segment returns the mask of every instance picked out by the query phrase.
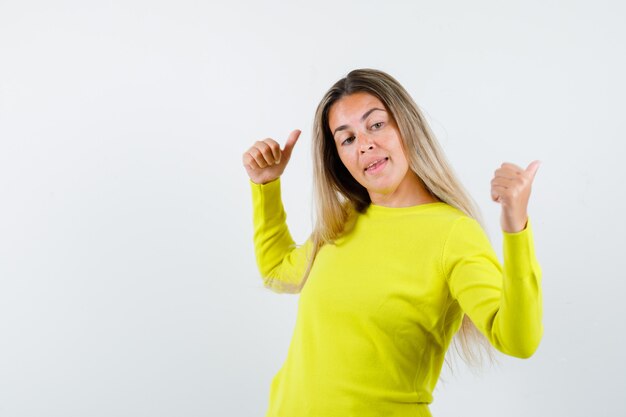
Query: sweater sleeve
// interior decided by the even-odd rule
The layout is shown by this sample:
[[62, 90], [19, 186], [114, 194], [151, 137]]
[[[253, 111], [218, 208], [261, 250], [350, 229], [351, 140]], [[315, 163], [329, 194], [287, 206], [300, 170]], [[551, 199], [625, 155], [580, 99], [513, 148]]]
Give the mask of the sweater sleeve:
[[308, 257], [313, 246], [310, 238], [303, 246], [297, 246], [293, 240], [286, 224], [286, 215], [281, 199], [280, 178], [266, 184], [257, 184], [250, 181], [252, 194], [255, 256], [265, 287], [277, 293], [296, 293], [300, 292], [304, 274], [306, 270]]
[[455, 223], [444, 247], [443, 260], [444, 270], [452, 296], [458, 301], [462, 309], [493, 346], [503, 353], [520, 358], [529, 358], [536, 350], [543, 334], [542, 313], [541, 269], [535, 257], [531, 225], [530, 220], [525, 229], [516, 233], [503, 233], [503, 247], [504, 267], [501, 266], [483, 230], [475, 220], [468, 217], [461, 217]]

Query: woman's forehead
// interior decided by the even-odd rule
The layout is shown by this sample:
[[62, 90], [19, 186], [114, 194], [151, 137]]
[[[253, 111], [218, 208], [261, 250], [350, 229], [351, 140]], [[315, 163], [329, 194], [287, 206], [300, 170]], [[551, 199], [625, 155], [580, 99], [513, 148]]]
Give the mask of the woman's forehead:
[[[372, 113], [386, 112], [387, 110], [385, 106], [379, 98], [371, 94], [364, 92], [359, 92], [343, 96], [330, 107], [328, 114], [328, 120], [331, 129], [339, 125], [356, 123], [362, 120], [364, 116], [368, 115]], [[370, 112], [374, 109], [379, 111]]]

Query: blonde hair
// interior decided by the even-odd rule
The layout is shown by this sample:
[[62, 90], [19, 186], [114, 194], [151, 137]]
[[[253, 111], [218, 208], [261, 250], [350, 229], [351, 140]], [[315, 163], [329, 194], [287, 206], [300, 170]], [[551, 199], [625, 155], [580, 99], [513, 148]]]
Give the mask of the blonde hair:
[[[328, 114], [332, 105], [344, 96], [359, 92], [368, 93], [380, 99], [397, 124], [411, 170], [421, 179], [427, 191], [440, 200], [460, 210], [480, 222], [480, 214], [475, 204], [453, 172], [427, 122], [413, 99], [397, 80], [384, 72], [372, 69], [358, 69], [352, 71], [332, 86], [320, 101], [315, 114], [313, 130], [314, 188], [316, 207], [316, 223], [312, 234], [313, 248], [309, 256], [308, 265], [300, 287], [305, 283], [317, 253], [323, 245], [331, 243], [347, 230], [355, 214], [364, 211], [371, 203], [368, 191], [354, 179], [340, 160], [328, 121]], [[455, 350], [468, 365], [478, 365], [482, 364], [483, 352], [493, 361], [493, 349], [487, 340], [465, 314], [460, 330], [454, 337]]]

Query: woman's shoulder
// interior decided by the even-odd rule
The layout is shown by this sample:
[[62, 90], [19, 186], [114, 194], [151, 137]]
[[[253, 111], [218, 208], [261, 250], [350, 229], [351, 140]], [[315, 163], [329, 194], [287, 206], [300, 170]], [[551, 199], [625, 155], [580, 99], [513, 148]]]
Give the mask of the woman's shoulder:
[[460, 209], [443, 201], [438, 201], [436, 202], [424, 204], [423, 214], [426, 215], [432, 219], [438, 219], [441, 223], [442, 226], [447, 226], [451, 227], [458, 222], [475, 221], [474, 219]]
[[464, 212], [462, 210], [447, 203], [442, 202], [437, 206], [438, 214], [450, 229], [458, 229], [463, 230], [472, 229], [483, 229], [478, 220]]
[[450, 217], [452, 219], [456, 219], [460, 217], [469, 217], [465, 213], [456, 207], [445, 202], [441, 201], [426, 204], [430, 206], [442, 216]]

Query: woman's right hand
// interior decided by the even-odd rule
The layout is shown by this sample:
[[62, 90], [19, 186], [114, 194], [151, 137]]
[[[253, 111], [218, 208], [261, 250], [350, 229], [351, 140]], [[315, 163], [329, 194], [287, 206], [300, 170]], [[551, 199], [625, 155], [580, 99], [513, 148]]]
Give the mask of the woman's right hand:
[[301, 132], [300, 130], [293, 130], [289, 136], [285, 145], [284, 149], [280, 150], [280, 146], [277, 142], [270, 138], [257, 142], [243, 154], [243, 164], [251, 181], [258, 184], [264, 184], [273, 181], [282, 175], [291, 156], [292, 151], [296, 143]]

